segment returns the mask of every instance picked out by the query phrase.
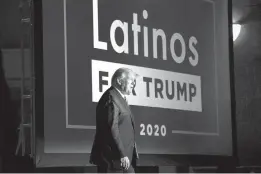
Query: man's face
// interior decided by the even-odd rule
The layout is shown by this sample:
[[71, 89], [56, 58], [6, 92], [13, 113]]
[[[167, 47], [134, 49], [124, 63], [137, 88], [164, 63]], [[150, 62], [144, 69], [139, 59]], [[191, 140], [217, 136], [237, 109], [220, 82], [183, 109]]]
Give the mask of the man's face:
[[128, 76], [123, 79], [122, 80], [121, 86], [122, 92], [124, 95], [130, 95], [132, 93], [134, 86], [135, 88], [136, 82], [134, 75], [130, 74]]

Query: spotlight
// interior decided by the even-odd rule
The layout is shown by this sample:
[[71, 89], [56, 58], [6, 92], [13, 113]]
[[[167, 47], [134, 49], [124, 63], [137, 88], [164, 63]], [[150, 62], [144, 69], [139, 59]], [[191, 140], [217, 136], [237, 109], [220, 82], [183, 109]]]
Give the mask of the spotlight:
[[233, 24], [233, 41], [235, 41], [238, 37], [240, 33], [241, 29], [241, 25], [239, 24]]

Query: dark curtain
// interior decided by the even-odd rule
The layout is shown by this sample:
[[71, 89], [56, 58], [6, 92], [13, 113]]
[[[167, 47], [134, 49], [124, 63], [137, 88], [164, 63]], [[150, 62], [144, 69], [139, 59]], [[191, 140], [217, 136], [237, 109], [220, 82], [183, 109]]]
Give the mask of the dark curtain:
[[[11, 92], [6, 80], [5, 75], [3, 61], [3, 55], [1, 49], [0, 50], [0, 153], [2, 164], [2, 170], [8, 166], [8, 162], [6, 161], [10, 161], [10, 159], [14, 158], [16, 148], [18, 137], [18, 133], [17, 128], [19, 124], [18, 106], [15, 102], [11, 100]], [[1, 166], [0, 169], [1, 171]]]

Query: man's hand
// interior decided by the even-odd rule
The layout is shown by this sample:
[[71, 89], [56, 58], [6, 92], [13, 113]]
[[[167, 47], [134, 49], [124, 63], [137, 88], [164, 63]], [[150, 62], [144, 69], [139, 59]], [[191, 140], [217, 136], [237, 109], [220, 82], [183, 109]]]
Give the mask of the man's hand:
[[129, 157], [125, 157], [121, 158], [121, 165], [126, 171], [130, 166], [130, 162], [128, 158]]

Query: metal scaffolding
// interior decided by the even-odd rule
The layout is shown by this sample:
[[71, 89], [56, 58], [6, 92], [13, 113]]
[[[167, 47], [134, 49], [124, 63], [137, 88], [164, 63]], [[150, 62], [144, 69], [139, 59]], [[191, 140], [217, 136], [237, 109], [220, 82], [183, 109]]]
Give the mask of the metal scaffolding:
[[[21, 120], [19, 128], [19, 137], [17, 146], [16, 151], [16, 155], [20, 155], [19, 152], [23, 156], [28, 155], [32, 158], [35, 158], [35, 134], [34, 136], [35, 129], [34, 125], [35, 119], [35, 88], [34, 53], [34, 46], [33, 41], [34, 37], [33, 28], [33, 0], [20, 0], [19, 8], [20, 14], [20, 24], [21, 38], [20, 42], [21, 60], [21, 72], [20, 83], [21, 107], [20, 114]], [[26, 69], [25, 60], [25, 51], [26, 47], [29, 47], [30, 53], [29, 59], [30, 65], [28, 70]], [[27, 78], [25, 72], [25, 71], [29, 72], [30, 77], [29, 80], [29, 84], [25, 83]], [[29, 43], [29, 45], [25, 45], [25, 43]], [[29, 150], [28, 152], [26, 151], [27, 147]], [[24, 104], [29, 103], [29, 106]]]

